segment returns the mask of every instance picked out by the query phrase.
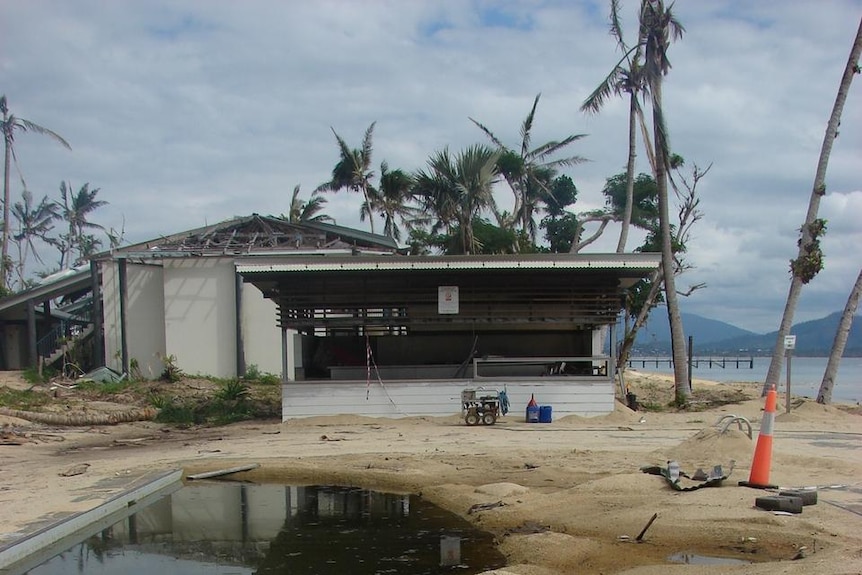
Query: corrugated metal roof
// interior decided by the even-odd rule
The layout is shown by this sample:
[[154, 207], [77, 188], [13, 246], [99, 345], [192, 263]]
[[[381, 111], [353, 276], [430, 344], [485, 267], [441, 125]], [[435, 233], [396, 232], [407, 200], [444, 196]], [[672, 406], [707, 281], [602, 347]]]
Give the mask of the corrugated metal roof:
[[657, 269], [660, 263], [660, 254], [592, 254], [588, 255], [550, 254], [541, 254], [522, 256], [425, 256], [403, 257], [394, 256], [374, 257], [360, 257], [283, 258], [269, 261], [255, 261], [241, 260], [237, 262], [237, 271], [241, 273], [354, 271], [448, 270], [514, 269], [561, 269], [650, 270]]

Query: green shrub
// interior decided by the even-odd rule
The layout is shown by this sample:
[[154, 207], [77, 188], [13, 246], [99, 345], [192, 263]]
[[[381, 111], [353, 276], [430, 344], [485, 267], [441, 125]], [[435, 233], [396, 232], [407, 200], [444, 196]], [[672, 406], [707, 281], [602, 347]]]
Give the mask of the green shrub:
[[172, 353], [171, 355], [167, 355], [162, 358], [164, 369], [161, 375], [162, 380], [173, 383], [178, 382], [184, 375], [183, 371], [176, 365], [177, 358]]
[[264, 385], [279, 385], [281, 382], [281, 377], [275, 374], [268, 373], [264, 373], [259, 376], [257, 380], [258, 383]]
[[242, 381], [238, 380], [227, 380], [216, 393], [215, 397], [223, 401], [238, 401], [244, 399], [249, 395], [250, 389], [248, 385]]

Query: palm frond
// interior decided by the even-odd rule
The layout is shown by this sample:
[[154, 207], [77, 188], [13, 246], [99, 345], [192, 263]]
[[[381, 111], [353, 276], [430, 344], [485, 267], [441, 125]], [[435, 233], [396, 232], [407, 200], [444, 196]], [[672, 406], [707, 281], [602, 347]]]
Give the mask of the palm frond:
[[624, 52], [626, 50], [623, 38], [624, 38], [620, 19], [619, 18], [619, 0], [611, 0], [610, 25], [609, 32], [615, 39]]
[[470, 121], [474, 123], [479, 129], [483, 131], [486, 135], [497, 147], [501, 148], [506, 149], [506, 147], [493, 133], [490, 129], [485, 126], [481, 123], [469, 116]]
[[71, 150], [71, 146], [69, 144], [62, 136], [51, 130], [28, 120], [20, 118], [17, 118], [17, 122], [23, 131], [34, 132], [38, 134], [48, 136], [55, 140], [66, 148]]
[[621, 90], [621, 79], [624, 69], [617, 64], [605, 78], [582, 103], [580, 110], [586, 113], [598, 113], [612, 94], [619, 94]]
[[361, 152], [361, 157], [363, 161], [363, 168], [367, 168], [370, 164], [371, 160], [373, 145], [373, 131], [376, 124], [376, 120], [370, 124], [365, 133], [363, 138]]
[[522, 139], [521, 152], [522, 156], [526, 156], [530, 147], [531, 135], [531, 131], [536, 111], [537, 105], [542, 93], [538, 93], [535, 98], [531, 110], [521, 126], [520, 134]]
[[[540, 146], [531, 152], [530, 151], [529, 159], [543, 161], [546, 157], [559, 151], [573, 143], [587, 136], [587, 134], [573, 134], [560, 141], [550, 141]], [[571, 163], [564, 163], [558, 165], [574, 165]], [[578, 163], [582, 163], [585, 159], [581, 159]], [[578, 158], [576, 155], [574, 158]]]

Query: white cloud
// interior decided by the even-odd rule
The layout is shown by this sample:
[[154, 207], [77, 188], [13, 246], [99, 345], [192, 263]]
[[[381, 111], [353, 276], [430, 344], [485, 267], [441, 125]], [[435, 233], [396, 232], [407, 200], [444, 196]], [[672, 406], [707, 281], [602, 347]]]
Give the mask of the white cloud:
[[[509, 144], [518, 142], [518, 129], [536, 94], [542, 93], [532, 137], [538, 143], [576, 133], [590, 134], [570, 150], [592, 161], [568, 170], [580, 190], [578, 210], [601, 207], [603, 179], [624, 170], [627, 104], [612, 100], [599, 116], [583, 116], [578, 107], [620, 56], [607, 32], [608, 3], [524, 0], [501, 4], [455, 0], [425, 2], [331, 0], [322, 2], [153, 1], [38, 0], [5, 4], [0, 29], [0, 86], [14, 113], [56, 130], [72, 143], [72, 153], [33, 135], [21, 135], [16, 143], [21, 166], [34, 195], [56, 194], [61, 179], [101, 188], [100, 197], [110, 202], [97, 216], [106, 227], [125, 228], [129, 240], [142, 240], [242, 214], [285, 212], [295, 183], [308, 193], [327, 179], [337, 156], [332, 127], [353, 146], [375, 120], [375, 161], [410, 170], [422, 167], [430, 154], [446, 145], [455, 150], [484, 138], [467, 117], [479, 119]], [[804, 218], [824, 130], [862, 9], [861, 0], [827, 0], [818, 3], [714, 0], [707, 2], [677, 2], [673, 8], [688, 32], [670, 51], [671, 68], [664, 95], [673, 148], [693, 164], [714, 166], [700, 186], [704, 215], [689, 244], [689, 260], [697, 266], [680, 283], [705, 282], [710, 286], [684, 301], [684, 309], [764, 332], [776, 328], [788, 286], [787, 262], [795, 255], [796, 231]], [[810, 319], [841, 309], [858, 270], [859, 225], [850, 216], [861, 212], [858, 173], [862, 135], [850, 127], [862, 125], [858, 80], [844, 111], [842, 135], [835, 142], [820, 214], [831, 222], [824, 241], [827, 269], [805, 290], [797, 318]], [[340, 224], [360, 227], [356, 195], [329, 195], [328, 211]], [[625, 32], [634, 33], [634, 0], [623, 2]], [[617, 228], [609, 227], [608, 236], [589, 249], [613, 250]]]

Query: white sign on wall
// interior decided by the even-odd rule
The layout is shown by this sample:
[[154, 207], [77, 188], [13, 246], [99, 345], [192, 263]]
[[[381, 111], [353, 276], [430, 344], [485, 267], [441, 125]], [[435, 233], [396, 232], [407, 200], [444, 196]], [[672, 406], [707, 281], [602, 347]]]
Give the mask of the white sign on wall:
[[796, 341], [796, 335], [788, 335], [784, 337], [784, 350], [791, 350], [795, 349]]
[[450, 315], [459, 313], [459, 290], [458, 286], [438, 286], [438, 314], [446, 314]]

